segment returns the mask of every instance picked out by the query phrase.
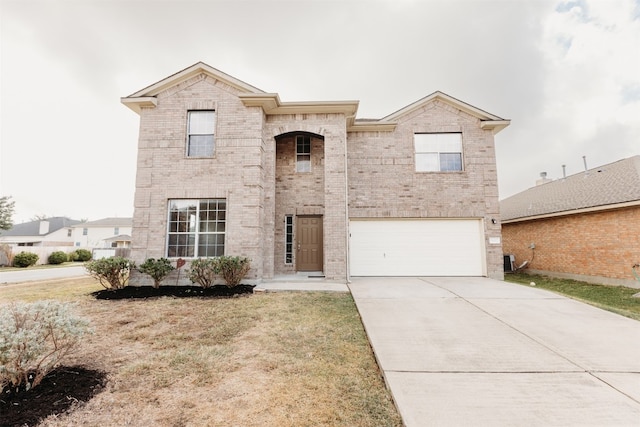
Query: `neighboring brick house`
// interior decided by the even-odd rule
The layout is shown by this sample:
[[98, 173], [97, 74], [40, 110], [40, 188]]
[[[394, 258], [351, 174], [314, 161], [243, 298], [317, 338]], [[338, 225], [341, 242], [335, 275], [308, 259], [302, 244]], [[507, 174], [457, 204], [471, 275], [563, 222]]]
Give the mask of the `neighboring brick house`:
[[640, 156], [635, 156], [554, 181], [542, 180], [542, 184], [501, 201], [503, 245], [505, 254], [515, 254], [516, 264], [530, 260], [528, 267], [530, 272], [577, 279], [594, 283], [640, 286], [633, 276], [632, 266], [640, 262]]
[[253, 260], [249, 278], [257, 281], [299, 272], [344, 281], [353, 276], [409, 275], [414, 276], [445, 275], [503, 277], [494, 135], [510, 122], [441, 93], [436, 92], [380, 120], [356, 119], [358, 101], [282, 102], [277, 94], [267, 93], [202, 63], [198, 63], [121, 100], [140, 116], [140, 127], [131, 257], [138, 263], [149, 257], [191, 258], [226, 254], [246, 256]]

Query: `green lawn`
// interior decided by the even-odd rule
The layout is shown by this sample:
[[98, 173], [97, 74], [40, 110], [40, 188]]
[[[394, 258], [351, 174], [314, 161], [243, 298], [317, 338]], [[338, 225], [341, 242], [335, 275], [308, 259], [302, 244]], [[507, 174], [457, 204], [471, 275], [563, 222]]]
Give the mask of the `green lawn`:
[[523, 274], [518, 274], [509, 274], [505, 275], [505, 280], [511, 282], [530, 286], [530, 282], [535, 282], [536, 287], [545, 289], [585, 302], [603, 309], [611, 311], [636, 320], [640, 320], [640, 298], [632, 296], [639, 293], [640, 289], [617, 286], [610, 286], [593, 284], [569, 279], [563, 279], [544, 276]]

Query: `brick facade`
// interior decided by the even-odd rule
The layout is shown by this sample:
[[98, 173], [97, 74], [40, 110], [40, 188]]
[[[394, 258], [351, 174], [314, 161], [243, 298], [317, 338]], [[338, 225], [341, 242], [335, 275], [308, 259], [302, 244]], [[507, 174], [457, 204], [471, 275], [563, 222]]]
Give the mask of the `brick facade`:
[[[458, 101], [445, 102], [443, 96], [423, 103], [400, 117], [388, 127], [356, 126], [350, 110], [357, 102], [279, 104], [279, 100], [201, 63], [122, 100], [140, 114], [140, 127], [132, 242], [132, 258], [139, 263], [150, 257], [166, 257], [168, 212], [168, 202], [172, 199], [222, 198], [227, 200], [225, 254], [248, 256], [253, 261], [249, 279], [258, 280], [296, 271], [295, 266], [284, 263], [284, 215], [321, 215], [323, 219], [323, 272], [328, 279], [348, 280], [348, 218], [482, 218], [486, 248], [487, 276], [502, 278], [502, 249], [499, 242], [500, 228], [490, 220], [499, 217], [499, 210], [493, 134], [496, 118]], [[448, 173], [416, 173], [414, 163], [413, 132], [462, 132], [464, 172]], [[201, 109], [216, 110], [215, 153], [211, 158], [190, 158], [186, 156], [187, 112]], [[311, 172], [295, 173], [295, 133], [312, 134]], [[139, 277], [134, 280], [143, 283], [144, 279]]]
[[[491, 236], [500, 236], [500, 225], [492, 223], [491, 219], [499, 219], [498, 187], [493, 134], [480, 128], [478, 119], [462, 112], [440, 101], [435, 101], [398, 120], [397, 128], [392, 132], [359, 132], [349, 135], [348, 146], [349, 198], [349, 217], [355, 218], [483, 218], [487, 263], [487, 276], [501, 279], [503, 270], [501, 244], [488, 242]], [[413, 133], [442, 133], [447, 132], [462, 132], [463, 150], [463, 171], [442, 173], [426, 172], [415, 172]]]
[[[597, 283], [618, 284], [638, 287], [640, 284], [635, 280], [631, 270], [632, 265], [640, 262], [640, 207], [636, 207], [560, 216], [551, 218], [509, 223], [502, 226], [503, 242], [505, 253], [514, 254], [518, 264], [534, 257], [528, 268], [535, 272]], [[536, 245], [534, 251], [530, 249], [531, 242]]]

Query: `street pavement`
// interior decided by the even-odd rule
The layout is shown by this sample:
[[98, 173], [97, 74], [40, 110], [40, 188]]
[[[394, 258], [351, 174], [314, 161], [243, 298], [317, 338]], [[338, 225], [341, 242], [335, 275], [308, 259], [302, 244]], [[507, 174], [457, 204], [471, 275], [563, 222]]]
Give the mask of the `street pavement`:
[[73, 277], [86, 276], [87, 272], [81, 262], [77, 265], [66, 267], [31, 269], [4, 271], [0, 270], [0, 284], [26, 282], [31, 281], [35, 281]]

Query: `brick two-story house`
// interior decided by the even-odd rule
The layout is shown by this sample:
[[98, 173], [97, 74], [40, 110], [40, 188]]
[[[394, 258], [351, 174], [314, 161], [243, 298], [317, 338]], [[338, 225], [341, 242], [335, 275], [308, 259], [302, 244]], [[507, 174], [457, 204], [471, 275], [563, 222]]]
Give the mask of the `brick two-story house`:
[[443, 275], [504, 277], [494, 142], [494, 134], [509, 125], [509, 121], [488, 113], [438, 91], [380, 120], [356, 119], [358, 101], [282, 102], [277, 94], [265, 92], [200, 62], [121, 100], [140, 116], [140, 127], [131, 257], [138, 263], [149, 257], [192, 258], [226, 254], [247, 256], [253, 260], [249, 278], [257, 281], [302, 271], [342, 282], [352, 276], [426, 276]]

